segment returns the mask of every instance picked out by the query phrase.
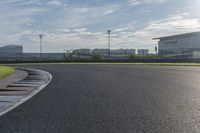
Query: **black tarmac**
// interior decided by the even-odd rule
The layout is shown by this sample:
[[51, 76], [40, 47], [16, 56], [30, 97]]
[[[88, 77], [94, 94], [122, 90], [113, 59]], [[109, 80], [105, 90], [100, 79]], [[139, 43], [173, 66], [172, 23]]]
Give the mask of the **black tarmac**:
[[0, 117], [0, 133], [200, 133], [200, 68], [196, 67], [177, 67], [155, 66], [125, 65], [75, 65], [53, 64], [51, 65], [30, 65], [25, 67], [34, 68], [38, 68], [50, 72], [53, 77], [52, 81], [45, 89], [28, 101], [6, 114]]

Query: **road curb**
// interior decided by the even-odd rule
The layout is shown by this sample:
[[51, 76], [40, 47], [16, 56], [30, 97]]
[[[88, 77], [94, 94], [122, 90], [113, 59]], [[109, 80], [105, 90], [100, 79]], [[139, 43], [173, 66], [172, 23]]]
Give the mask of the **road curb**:
[[[13, 88], [15, 86], [23, 88], [23, 87], [30, 88], [30, 92], [28, 92], [23, 95], [18, 99], [8, 103], [6, 107], [0, 110], [0, 116], [1, 116], [7, 113], [12, 110], [18, 106], [22, 104], [34, 96], [42, 90], [50, 83], [52, 79], [52, 75], [48, 72], [41, 70], [37, 69], [25, 68], [19, 68], [19, 70], [21, 70], [25, 71], [29, 73], [28, 76], [20, 81], [10, 85], [8, 85], [8, 88]], [[28, 84], [25, 83], [27, 82]], [[1, 98], [1, 94], [0, 96]], [[0, 107], [1, 109], [1, 105]], [[41, 82], [38, 82], [39, 81]], [[6, 96], [5, 97], [6, 99]]]

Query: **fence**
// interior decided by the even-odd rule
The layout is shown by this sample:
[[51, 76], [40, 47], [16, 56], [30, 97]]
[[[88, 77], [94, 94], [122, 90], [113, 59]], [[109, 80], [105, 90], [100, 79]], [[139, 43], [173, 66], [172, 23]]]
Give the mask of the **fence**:
[[159, 57], [154, 55], [142, 56], [132, 56], [115, 54], [111, 54], [110, 58], [108, 55], [101, 55], [95, 59], [93, 55], [83, 54], [76, 54], [70, 55], [66, 53], [42, 53], [44, 54], [36, 53], [22, 53], [24, 54], [0, 55], [0, 62], [3, 63], [11, 63], [30, 62], [156, 62], [154, 63], [159, 62], [193, 62], [198, 63], [200, 62], [200, 58], [194, 58], [190, 56], [186, 56], [180, 55], [182, 56], [164, 57]]

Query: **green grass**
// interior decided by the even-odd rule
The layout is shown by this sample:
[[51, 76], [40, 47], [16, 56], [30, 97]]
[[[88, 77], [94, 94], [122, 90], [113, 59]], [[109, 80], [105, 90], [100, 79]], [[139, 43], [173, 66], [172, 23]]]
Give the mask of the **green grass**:
[[0, 80], [6, 77], [7, 76], [8, 76], [14, 73], [15, 71], [16, 70], [12, 67], [2, 66], [0, 66]]

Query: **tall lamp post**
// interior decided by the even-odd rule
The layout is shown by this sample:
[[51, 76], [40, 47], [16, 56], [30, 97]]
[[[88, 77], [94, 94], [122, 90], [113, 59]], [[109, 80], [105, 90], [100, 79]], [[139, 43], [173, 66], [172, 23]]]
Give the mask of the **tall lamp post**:
[[158, 55], [158, 49], [156, 45], [155, 48], [156, 55]]
[[43, 34], [39, 34], [40, 42], [40, 56], [42, 56], [42, 48], [43, 38]]
[[108, 38], [108, 55], [110, 58], [110, 35], [112, 30], [107, 30]]

